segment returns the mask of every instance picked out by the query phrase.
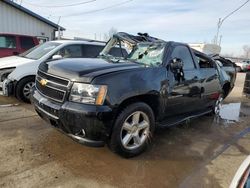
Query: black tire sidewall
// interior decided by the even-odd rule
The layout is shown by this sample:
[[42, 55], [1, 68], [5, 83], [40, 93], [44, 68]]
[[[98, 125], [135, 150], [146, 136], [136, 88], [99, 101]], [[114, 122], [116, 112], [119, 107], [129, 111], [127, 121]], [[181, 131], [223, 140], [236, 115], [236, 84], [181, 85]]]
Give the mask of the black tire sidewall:
[[35, 82], [35, 77], [31, 76], [29, 77], [27, 77], [22, 79], [17, 83], [15, 92], [17, 99], [18, 99], [24, 102], [29, 103], [30, 103], [30, 100], [25, 97], [23, 93], [24, 86], [28, 83], [31, 82]]
[[[122, 156], [127, 158], [136, 156], [143, 152], [147, 147], [152, 138], [155, 128], [155, 121], [154, 114], [151, 108], [146, 104], [141, 102], [137, 102], [128, 106], [121, 111], [117, 117], [114, 124], [112, 133], [111, 138], [109, 144], [109, 146], [113, 152], [117, 153]], [[129, 150], [124, 147], [121, 142], [120, 135], [121, 129], [124, 122], [127, 118], [130, 115], [136, 111], [141, 111], [145, 113], [148, 117], [150, 122], [150, 133], [149, 138], [145, 141], [143, 145], [133, 150]]]

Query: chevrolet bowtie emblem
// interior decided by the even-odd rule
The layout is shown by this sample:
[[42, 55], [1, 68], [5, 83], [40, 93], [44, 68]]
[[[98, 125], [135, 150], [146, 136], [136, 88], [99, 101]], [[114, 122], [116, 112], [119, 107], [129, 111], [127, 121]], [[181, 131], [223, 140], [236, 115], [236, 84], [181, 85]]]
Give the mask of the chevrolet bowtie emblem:
[[45, 79], [41, 79], [40, 82], [41, 85], [44, 86], [46, 85], [48, 81]]

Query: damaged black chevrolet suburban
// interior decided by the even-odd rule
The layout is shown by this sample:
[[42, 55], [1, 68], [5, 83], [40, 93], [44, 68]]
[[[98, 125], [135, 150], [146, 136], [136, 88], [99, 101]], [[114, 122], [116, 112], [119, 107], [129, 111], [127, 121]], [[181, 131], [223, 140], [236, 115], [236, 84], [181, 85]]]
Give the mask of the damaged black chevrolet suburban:
[[[38, 114], [52, 125], [62, 131], [75, 140], [90, 146], [102, 146], [106, 143], [113, 152], [125, 157], [131, 157], [142, 153], [147, 147], [151, 141], [155, 128], [159, 126], [164, 127], [174, 125], [191, 118], [213, 112], [218, 113], [222, 100], [230, 92], [231, 84], [229, 79], [221, 79], [220, 69], [212, 59], [201, 53], [193, 51], [188, 45], [181, 43], [164, 41], [145, 34], [140, 34], [135, 36], [124, 33], [116, 33], [108, 42], [98, 58], [94, 59], [65, 59], [47, 62], [40, 64], [32, 97], [33, 103]], [[126, 55], [121, 49], [122, 57], [114, 57], [108, 53], [115, 47], [128, 49]]]

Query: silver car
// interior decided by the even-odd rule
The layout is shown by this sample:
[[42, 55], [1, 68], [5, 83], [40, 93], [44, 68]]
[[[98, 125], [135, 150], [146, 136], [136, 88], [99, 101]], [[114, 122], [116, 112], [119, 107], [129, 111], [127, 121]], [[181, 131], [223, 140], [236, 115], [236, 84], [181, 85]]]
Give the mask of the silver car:
[[248, 60], [244, 60], [246, 61], [240, 61], [235, 63], [237, 66], [238, 71], [243, 72], [247, 71], [248, 70], [249, 70], [250, 65], [250, 61]]

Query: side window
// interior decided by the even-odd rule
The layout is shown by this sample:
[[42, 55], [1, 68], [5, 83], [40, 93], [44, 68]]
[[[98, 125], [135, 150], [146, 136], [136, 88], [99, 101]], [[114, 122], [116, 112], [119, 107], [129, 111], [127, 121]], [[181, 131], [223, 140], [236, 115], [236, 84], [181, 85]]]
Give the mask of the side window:
[[193, 59], [189, 50], [186, 46], [179, 46], [175, 47], [171, 55], [172, 60], [174, 58], [178, 58], [182, 60], [184, 65], [183, 69], [186, 70], [191, 70], [195, 68]]
[[12, 36], [0, 36], [0, 48], [4, 48], [15, 49], [16, 47], [16, 37]]
[[117, 47], [113, 47], [110, 51], [109, 54], [116, 57], [123, 57], [123, 56], [127, 57], [128, 53], [127, 52], [123, 47], [121, 51], [121, 49]]
[[35, 46], [35, 44], [32, 37], [19, 37], [20, 41], [21, 48], [24, 49], [29, 49]]
[[82, 52], [81, 45], [68, 45], [70, 46], [66, 46], [59, 50], [56, 54], [60, 55], [64, 58], [78, 58], [82, 57]]
[[[215, 66], [214, 62], [210, 59], [206, 57], [201, 55], [202, 54], [196, 54], [195, 52], [195, 58], [196, 58], [200, 68], [215, 68]], [[221, 62], [220, 63], [221, 65]]]
[[82, 45], [82, 49], [83, 57], [86, 58], [96, 58], [104, 47], [105, 46], [91, 45]]

